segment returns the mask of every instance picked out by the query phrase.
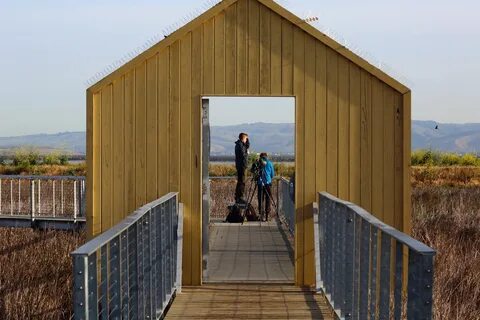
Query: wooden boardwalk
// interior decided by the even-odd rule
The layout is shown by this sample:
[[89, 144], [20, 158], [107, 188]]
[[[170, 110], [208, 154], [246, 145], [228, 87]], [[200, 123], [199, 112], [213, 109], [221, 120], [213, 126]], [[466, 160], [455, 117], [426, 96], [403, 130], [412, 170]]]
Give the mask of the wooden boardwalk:
[[336, 319], [323, 294], [317, 294], [309, 289], [304, 289], [290, 285], [260, 284], [210, 284], [199, 287], [183, 287], [182, 292], [176, 296], [172, 305], [166, 314], [166, 319], [322, 319], [331, 320]]
[[280, 283], [285, 284], [294, 283], [294, 276], [293, 247], [283, 226], [274, 220], [267, 222], [247, 222], [243, 224], [215, 223], [210, 226], [210, 249], [205, 282], [214, 283], [225, 282], [232, 283], [236, 282], [247, 283]]
[[251, 222], [243, 224], [214, 223], [210, 227], [210, 248], [206, 284], [200, 287], [183, 287], [181, 293], [176, 296], [170, 309], [167, 313], [166, 319], [334, 319], [331, 309], [323, 295], [317, 294], [309, 289], [303, 289], [293, 285], [294, 277], [293, 251], [288, 232], [285, 228], [276, 221], [268, 222]]

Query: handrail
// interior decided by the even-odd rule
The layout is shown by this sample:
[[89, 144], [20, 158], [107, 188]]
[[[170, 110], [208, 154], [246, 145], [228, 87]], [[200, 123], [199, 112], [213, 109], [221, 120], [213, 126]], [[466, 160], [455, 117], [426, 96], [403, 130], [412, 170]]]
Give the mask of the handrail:
[[337, 201], [335, 202], [341, 203], [351, 208], [356, 214], [360, 216], [365, 220], [380, 230], [384, 233], [389, 234], [393, 238], [399, 241], [413, 250], [419, 253], [426, 255], [435, 255], [436, 251], [423, 243], [392, 227], [386, 224], [375, 217], [359, 206], [354, 204], [337, 198], [323, 191], [320, 195], [332, 201]]
[[90, 255], [99, 248], [107, 244], [114, 238], [126, 230], [144, 216], [148, 211], [162, 203], [166, 202], [171, 199], [177, 197], [177, 193], [169, 193], [162, 197], [139, 208], [123, 220], [111, 228], [106, 231], [95, 238], [86, 243], [70, 254], [75, 255]]
[[173, 296], [181, 287], [183, 205], [178, 203], [178, 193], [169, 193], [161, 198], [143, 206], [109, 230], [85, 244], [71, 253], [74, 267], [74, 287], [73, 291], [74, 319], [108, 319], [112, 318], [137, 319], [157, 319], [161, 317]]
[[53, 176], [43, 175], [45, 176], [37, 175], [0, 175], [0, 179], [16, 179], [37, 180], [75, 180], [80, 181], [85, 180], [85, 176]]
[[[357, 205], [339, 199], [323, 191], [319, 196], [320, 206], [313, 204], [314, 217], [315, 247], [317, 282], [317, 290], [322, 290], [340, 319], [389, 319], [392, 315], [395, 320], [403, 317], [409, 319], [432, 319], [433, 261], [435, 253], [433, 249], [388, 225], [382, 222]], [[402, 306], [406, 305], [406, 313]]]

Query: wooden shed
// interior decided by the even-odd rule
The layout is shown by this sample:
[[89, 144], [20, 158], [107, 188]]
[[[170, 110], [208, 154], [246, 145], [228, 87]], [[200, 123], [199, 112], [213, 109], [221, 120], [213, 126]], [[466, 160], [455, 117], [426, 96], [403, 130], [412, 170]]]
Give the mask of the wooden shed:
[[92, 86], [87, 91], [88, 235], [92, 237], [110, 228], [138, 207], [171, 191], [178, 191], [185, 210], [184, 226], [183, 277], [184, 284], [198, 285], [202, 282], [201, 141], [201, 96], [283, 96], [296, 97], [296, 190], [295, 280], [298, 285], [315, 284], [313, 225], [311, 206], [318, 191], [325, 191], [360, 205], [387, 223], [409, 234], [410, 227], [410, 146], [411, 96], [408, 88], [271, 0], [224, 0]]

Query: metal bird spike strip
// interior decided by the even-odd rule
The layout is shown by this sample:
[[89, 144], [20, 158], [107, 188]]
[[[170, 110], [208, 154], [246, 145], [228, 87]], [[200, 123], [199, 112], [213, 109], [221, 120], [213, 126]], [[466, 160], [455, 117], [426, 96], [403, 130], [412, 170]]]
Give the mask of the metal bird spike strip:
[[[198, 8], [193, 10], [188, 14], [176, 22], [162, 29], [161, 34], [157, 34], [150, 38], [142, 45], [131, 51], [99, 72], [95, 74], [85, 82], [85, 86], [89, 87], [117, 69], [132, 60], [140, 54], [147, 50], [185, 25], [224, 0], [207, 0]], [[414, 83], [409, 79], [392, 67], [385, 63], [377, 59], [369, 52], [363, 49], [359, 46], [347, 40], [336, 31], [319, 23], [319, 15], [314, 15], [310, 12], [299, 16], [304, 16], [303, 21], [311, 25], [329, 37], [333, 39], [377, 68], [394, 77], [410, 87], [414, 87]], [[295, 10], [289, 1], [285, 0], [273, 0], [294, 13]]]
[[201, 7], [193, 10], [176, 22], [170, 25], [165, 27], [161, 30], [161, 34], [157, 34], [144, 42], [144, 44], [129, 52], [120, 59], [110, 64], [101, 71], [96, 73], [85, 82], [85, 86], [89, 87], [119, 68], [135, 58], [143, 52], [149, 49], [159, 42], [163, 39], [166, 38], [179, 29], [224, 0], [206, 0], [201, 6]]

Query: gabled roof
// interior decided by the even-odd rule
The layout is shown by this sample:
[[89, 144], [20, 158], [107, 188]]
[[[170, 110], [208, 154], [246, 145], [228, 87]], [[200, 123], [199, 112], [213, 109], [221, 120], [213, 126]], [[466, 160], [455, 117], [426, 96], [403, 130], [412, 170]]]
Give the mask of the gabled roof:
[[[304, 31], [352, 62], [387, 84], [402, 94], [410, 92], [410, 89], [383, 71], [348, 49], [305, 21], [272, 0], [254, 0], [257, 1]], [[174, 32], [170, 35], [142, 53], [127, 63], [111, 73], [87, 89], [88, 91], [93, 92], [97, 91], [117, 77], [125, 73], [141, 62], [154, 55], [164, 48], [169, 46], [206, 21], [217, 15], [230, 6], [239, 0], [224, 0], [213, 7], [185, 25]]]

